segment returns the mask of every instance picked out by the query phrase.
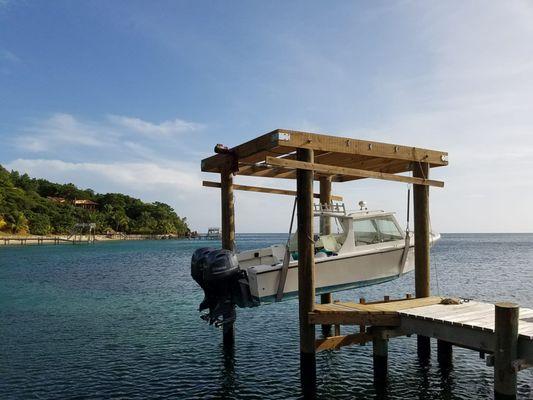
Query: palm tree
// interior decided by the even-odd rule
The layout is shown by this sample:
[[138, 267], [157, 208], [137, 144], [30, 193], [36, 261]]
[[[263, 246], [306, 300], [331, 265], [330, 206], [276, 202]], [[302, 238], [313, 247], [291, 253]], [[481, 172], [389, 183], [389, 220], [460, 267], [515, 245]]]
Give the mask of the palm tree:
[[27, 233], [29, 228], [28, 225], [28, 221], [27, 219], [22, 212], [15, 212], [17, 213], [13, 214], [13, 219], [11, 225], [11, 229], [13, 234], [20, 233]]

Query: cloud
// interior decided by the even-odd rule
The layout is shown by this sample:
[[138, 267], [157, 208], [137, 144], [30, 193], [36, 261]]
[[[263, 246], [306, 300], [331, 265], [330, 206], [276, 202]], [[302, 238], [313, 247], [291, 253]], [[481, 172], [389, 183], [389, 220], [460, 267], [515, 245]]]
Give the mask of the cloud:
[[152, 123], [138, 118], [115, 115], [109, 115], [108, 117], [111, 122], [120, 127], [122, 127], [134, 132], [149, 136], [164, 136], [177, 135], [197, 130], [202, 128], [201, 124], [185, 121], [180, 119], [176, 119], [159, 123]]
[[[13, 53], [9, 51], [4, 49], [5, 50], [0, 50], [0, 59], [7, 61], [11, 63], [17, 63], [21, 62], [21, 60], [18, 56]], [[2, 0], [0, 0], [0, 7], [2, 7]]]
[[148, 162], [93, 163], [85, 162], [76, 163], [59, 160], [35, 159], [17, 159], [6, 165], [15, 170], [25, 171], [31, 174], [41, 175], [43, 171], [48, 171], [47, 173], [62, 181], [66, 181], [77, 175], [93, 175], [92, 179], [101, 180], [126, 187], [139, 189], [169, 185], [179, 186], [180, 190], [189, 191], [199, 186], [199, 174], [194, 165], [181, 163], [164, 166]]
[[[61, 159], [70, 156], [75, 157], [82, 156], [84, 160], [92, 158], [99, 161], [109, 158], [110, 160], [134, 158], [155, 159], [176, 146], [176, 140], [180, 140], [179, 134], [200, 130], [204, 125], [179, 119], [170, 120], [159, 123], [155, 123], [134, 117], [111, 115], [99, 120], [82, 120], [69, 113], [55, 113], [45, 119], [37, 121], [31, 126], [21, 129], [14, 140], [15, 146], [21, 150]], [[158, 141], [150, 140], [157, 136]]]

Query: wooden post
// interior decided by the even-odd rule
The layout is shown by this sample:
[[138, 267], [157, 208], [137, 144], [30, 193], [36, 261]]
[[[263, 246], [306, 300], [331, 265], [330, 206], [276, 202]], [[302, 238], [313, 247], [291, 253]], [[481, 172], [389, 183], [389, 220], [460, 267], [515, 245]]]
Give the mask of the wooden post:
[[[430, 296], [430, 247], [429, 210], [429, 187], [424, 185], [419, 185], [415, 184], [413, 190], [413, 199], [415, 234], [415, 293], [417, 298]], [[431, 354], [430, 338], [418, 335], [417, 338], [417, 349], [419, 358], [423, 360], [429, 359]], [[413, 166], [413, 176], [419, 178], [428, 179], [429, 175], [429, 165], [426, 163], [415, 162]]]
[[437, 359], [439, 364], [441, 368], [446, 369], [450, 368], [452, 366], [453, 354], [453, 350], [452, 343], [442, 340], [437, 340]]
[[388, 339], [386, 339], [375, 337], [372, 342], [373, 342], [373, 362], [374, 382], [377, 384], [383, 384], [384, 381], [386, 381], [388, 373]]
[[[298, 287], [300, 338], [300, 375], [304, 398], [314, 398], [316, 394], [316, 369], [315, 346], [315, 326], [309, 324], [308, 315], [314, 309], [315, 297], [314, 252], [313, 227], [313, 171], [297, 169], [297, 213], [298, 247]], [[297, 157], [298, 161], [313, 162], [313, 151], [309, 149], [297, 148]]]
[[495, 306], [495, 340], [494, 363], [494, 389], [495, 399], [516, 399], [517, 381], [517, 374], [512, 364], [517, 357], [518, 328], [519, 310], [518, 304], [510, 303], [497, 303]]
[[[364, 324], [360, 324], [362, 325], [359, 325], [359, 333], [365, 333], [366, 331], [366, 326]], [[359, 301], [360, 304], [364, 304], [366, 303], [366, 299], [364, 298], [360, 298]], [[366, 344], [365, 342], [361, 342], [360, 345], [361, 346], [365, 346]]]
[[[325, 176], [320, 178], [320, 199], [319, 197], [320, 204], [330, 204], [332, 200], [331, 195], [331, 178]], [[331, 217], [320, 217], [320, 234], [327, 235], [331, 234]], [[325, 293], [320, 296], [322, 304], [327, 304], [332, 302], [333, 298], [331, 293]], [[331, 325], [326, 324], [321, 326], [323, 336], [326, 337], [331, 336]]]
[[[221, 173], [221, 214], [222, 218], [221, 222], [222, 230], [222, 248], [232, 251], [234, 251], [235, 237], [234, 214], [233, 183], [233, 179], [232, 172], [226, 167]], [[234, 328], [233, 323], [223, 325], [223, 344], [225, 348], [231, 348], [234, 344]]]

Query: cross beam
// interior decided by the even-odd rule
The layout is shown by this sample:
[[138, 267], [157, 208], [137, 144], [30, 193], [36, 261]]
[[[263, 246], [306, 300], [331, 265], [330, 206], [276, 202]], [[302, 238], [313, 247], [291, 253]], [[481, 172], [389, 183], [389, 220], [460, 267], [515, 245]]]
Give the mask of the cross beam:
[[381, 172], [335, 166], [285, 159], [268, 156], [266, 158], [266, 163], [269, 165], [294, 169], [301, 169], [325, 174], [351, 176], [366, 178], [370, 178], [393, 181], [429, 186], [443, 187], [445, 182], [414, 177], [410, 177]]
[[[297, 192], [292, 190], [289, 190], [272, 188], [253, 186], [242, 185], [234, 184], [232, 189], [237, 190], [255, 192], [264, 193], [284, 195], [296, 196]], [[209, 187], [220, 188], [221, 186], [220, 182], [207, 181], [203, 181], [203, 187]], [[331, 195], [331, 200], [336, 201], [342, 201], [344, 197], [337, 195]], [[314, 193], [314, 198], [320, 198], [320, 193]]]

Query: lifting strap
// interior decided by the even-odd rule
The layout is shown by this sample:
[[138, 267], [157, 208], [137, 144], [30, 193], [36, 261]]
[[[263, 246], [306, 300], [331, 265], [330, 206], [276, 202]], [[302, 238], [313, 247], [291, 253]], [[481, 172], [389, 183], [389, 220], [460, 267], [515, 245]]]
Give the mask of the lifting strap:
[[285, 251], [282, 267], [280, 273], [280, 277], [276, 297], [276, 303], [282, 300], [284, 294], [284, 290], [287, 276], [290, 259], [290, 242], [295, 214], [297, 202], [297, 197], [295, 197], [294, 202], [289, 230], [289, 234], [287, 239]]
[[405, 238], [405, 243], [404, 248], [401, 259], [399, 269], [399, 277], [403, 274], [404, 269], [407, 262], [408, 253], [410, 248], [410, 244], [411, 234], [409, 227], [410, 217], [410, 187], [408, 187], [407, 198], [407, 220]]

